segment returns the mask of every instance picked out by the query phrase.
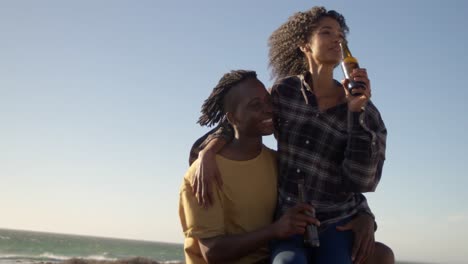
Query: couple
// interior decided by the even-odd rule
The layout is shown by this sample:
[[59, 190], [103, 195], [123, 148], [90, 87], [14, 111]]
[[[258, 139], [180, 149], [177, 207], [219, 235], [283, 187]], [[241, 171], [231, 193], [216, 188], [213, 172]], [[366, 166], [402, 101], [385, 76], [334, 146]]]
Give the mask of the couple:
[[[184, 178], [180, 193], [179, 214], [185, 236], [184, 249], [187, 263], [394, 263], [393, 253], [386, 245], [374, 241], [375, 221], [362, 192], [374, 191], [380, 179], [385, 155], [386, 130], [377, 108], [369, 101], [371, 94], [370, 82], [364, 69], [356, 69], [352, 75], [353, 80], [365, 83], [366, 87], [358, 91], [361, 95], [351, 96], [346, 88], [348, 80], [341, 84], [333, 79], [333, 70], [342, 58], [339, 43], [345, 39], [348, 28], [342, 15], [321, 7], [315, 7], [307, 11], [297, 13], [270, 35], [270, 65], [276, 81], [269, 94], [254, 72], [241, 70], [231, 72], [224, 75], [203, 105], [199, 124], [219, 126], [197, 141], [192, 149], [191, 156], [196, 158]], [[318, 226], [320, 246], [316, 248], [304, 247], [303, 236], [307, 224]], [[262, 145], [262, 136], [273, 133], [278, 141], [278, 153]], [[308, 203], [301, 203], [298, 194], [298, 182], [304, 182]], [[317, 217], [310, 217], [313, 210]]]

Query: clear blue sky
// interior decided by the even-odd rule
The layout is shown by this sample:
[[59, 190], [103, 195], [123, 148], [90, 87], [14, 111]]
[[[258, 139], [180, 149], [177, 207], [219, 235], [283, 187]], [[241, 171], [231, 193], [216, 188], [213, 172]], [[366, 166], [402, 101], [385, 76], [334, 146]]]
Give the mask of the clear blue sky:
[[[373, 101], [379, 108], [389, 131], [387, 157], [382, 180], [376, 192], [367, 196], [380, 226], [375, 237], [391, 246], [400, 260], [461, 262], [468, 258], [468, 190], [467, 119], [468, 90], [465, 83], [468, 35], [467, 1], [348, 1], [268, 1], [264, 0], [212, 1], [173, 0], [169, 1], [0, 1], [0, 227], [175, 242], [183, 242], [177, 212], [178, 192], [182, 177], [187, 168], [188, 151], [194, 140], [208, 129], [196, 125], [201, 104], [224, 72], [240, 68], [256, 70], [267, 87], [272, 85], [267, 65], [267, 37], [294, 12], [305, 10], [317, 4], [344, 13], [350, 28], [350, 47], [362, 66], [368, 69], [373, 89]], [[273, 148], [274, 140], [269, 137], [265, 142]], [[336, 78], [342, 79], [341, 72], [337, 71]]]

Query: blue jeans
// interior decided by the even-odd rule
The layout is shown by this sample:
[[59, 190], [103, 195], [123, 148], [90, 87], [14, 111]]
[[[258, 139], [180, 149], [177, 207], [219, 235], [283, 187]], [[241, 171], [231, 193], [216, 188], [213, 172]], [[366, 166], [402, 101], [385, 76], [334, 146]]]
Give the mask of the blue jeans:
[[323, 230], [319, 230], [320, 247], [314, 248], [305, 247], [302, 235], [296, 235], [284, 240], [276, 240], [271, 243], [272, 261], [273, 264], [305, 264], [309, 263], [318, 264], [352, 264], [351, 256], [351, 252], [353, 240], [353, 236], [352, 231], [340, 231], [336, 230], [337, 226], [343, 225], [352, 219], [348, 218], [334, 224], [330, 224]]

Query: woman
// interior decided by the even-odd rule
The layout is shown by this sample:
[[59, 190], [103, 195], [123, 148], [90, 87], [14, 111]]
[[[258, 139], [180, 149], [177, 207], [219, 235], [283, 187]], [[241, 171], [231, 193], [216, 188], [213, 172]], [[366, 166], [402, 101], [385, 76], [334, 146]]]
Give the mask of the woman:
[[[362, 193], [374, 191], [380, 179], [385, 158], [386, 128], [375, 105], [369, 101], [371, 94], [371, 86], [365, 69], [356, 69], [352, 75], [353, 80], [365, 83], [365, 87], [355, 91], [356, 97], [346, 90], [348, 79], [342, 84], [333, 79], [333, 70], [341, 60], [340, 42], [344, 41], [348, 28], [342, 15], [334, 11], [328, 11], [322, 7], [315, 7], [307, 11], [294, 14], [270, 36], [269, 43], [270, 48], [269, 57], [273, 75], [276, 81], [271, 91], [273, 102], [274, 122], [278, 144], [279, 168], [277, 217], [299, 202], [297, 183], [304, 180], [308, 201], [315, 207], [317, 219], [322, 223], [319, 231], [320, 247], [311, 249], [303, 248], [302, 236], [293, 236], [288, 239], [275, 241], [272, 246], [272, 263], [306, 263], [308, 259], [316, 263], [363, 263], [366, 259], [371, 263], [378, 254], [373, 254], [374, 246], [374, 225], [373, 216]], [[210, 143], [201, 154], [202, 164], [199, 169], [200, 175], [208, 177], [214, 174], [216, 165], [212, 157], [229, 139], [229, 130], [221, 129], [216, 133], [223, 135], [225, 139], [211, 140], [216, 134], [205, 140]], [[384, 259], [380, 259], [379, 263], [393, 263], [393, 255], [389, 249], [381, 244], [377, 244], [377, 250], [385, 253]], [[206, 197], [206, 179], [198, 178], [202, 181], [194, 181], [195, 188], [200, 197]]]

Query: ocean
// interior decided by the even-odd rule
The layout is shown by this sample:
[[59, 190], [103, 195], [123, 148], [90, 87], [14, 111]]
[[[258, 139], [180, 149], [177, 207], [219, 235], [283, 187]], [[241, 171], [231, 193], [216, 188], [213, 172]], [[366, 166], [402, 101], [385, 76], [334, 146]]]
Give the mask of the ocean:
[[[141, 257], [147, 260], [153, 260], [159, 263], [172, 264], [184, 263], [183, 244], [175, 244], [155, 242], [132, 240], [108, 238], [74, 235], [61, 234], [27, 231], [0, 229], [0, 264], [42, 264], [46, 263], [57, 264], [61, 262], [77, 258], [89, 260], [77, 264], [103, 264], [92, 261], [111, 261], [116, 264], [122, 264], [114, 261], [132, 259], [137, 257]], [[123, 264], [149, 264], [147, 261], [137, 261], [128, 262]], [[398, 262], [395, 264], [424, 264], [413, 262]], [[73, 261], [65, 264], [76, 264]]]
[[3, 229], [0, 229], [0, 264], [52, 262], [53, 263], [76, 258], [112, 261], [137, 257], [142, 257], [164, 263], [176, 263], [183, 262], [184, 257], [182, 244], [175, 244], [119, 239], [49, 233]]

